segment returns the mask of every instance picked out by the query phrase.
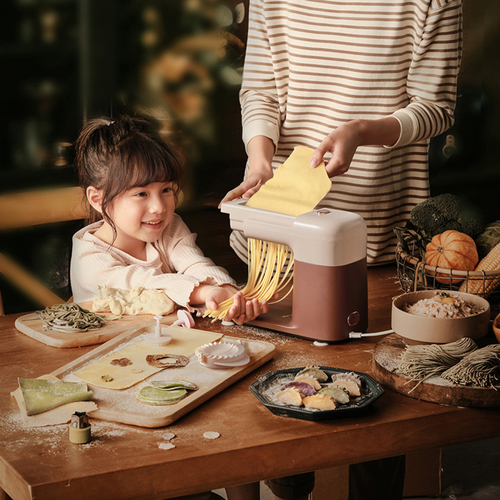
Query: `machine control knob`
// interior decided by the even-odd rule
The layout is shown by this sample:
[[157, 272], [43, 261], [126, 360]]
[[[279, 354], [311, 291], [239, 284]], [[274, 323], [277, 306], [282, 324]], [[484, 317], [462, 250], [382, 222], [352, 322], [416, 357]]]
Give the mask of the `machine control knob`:
[[355, 311], [348, 315], [347, 322], [349, 326], [354, 326], [358, 324], [360, 320], [360, 315], [358, 311]]

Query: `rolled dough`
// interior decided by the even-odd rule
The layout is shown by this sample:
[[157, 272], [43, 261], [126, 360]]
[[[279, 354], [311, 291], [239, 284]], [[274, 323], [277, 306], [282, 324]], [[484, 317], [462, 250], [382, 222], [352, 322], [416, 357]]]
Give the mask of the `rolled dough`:
[[[176, 326], [168, 327], [168, 334], [173, 338], [167, 346], [157, 346], [146, 341], [142, 335], [106, 354], [90, 362], [86, 365], [72, 374], [91, 385], [108, 389], [114, 389], [119, 390], [128, 388], [164, 369], [160, 367], [154, 367], [147, 363], [146, 359], [147, 355], [170, 354], [181, 355], [189, 357], [194, 354], [195, 349], [207, 343], [217, 341], [223, 334], [208, 332]], [[125, 366], [112, 365], [111, 360], [125, 358], [130, 360], [132, 364]], [[101, 378], [106, 375], [113, 380], [106, 382]]]
[[296, 216], [312, 211], [326, 195], [331, 187], [331, 182], [326, 172], [324, 162], [314, 168], [310, 168], [310, 161], [314, 150], [304, 146], [297, 146], [287, 160], [275, 171], [274, 176], [251, 197], [247, 203], [248, 206]]

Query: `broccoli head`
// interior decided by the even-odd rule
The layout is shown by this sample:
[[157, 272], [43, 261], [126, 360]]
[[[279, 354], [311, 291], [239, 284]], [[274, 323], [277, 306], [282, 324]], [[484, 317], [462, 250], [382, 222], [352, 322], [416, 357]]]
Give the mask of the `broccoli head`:
[[445, 193], [430, 198], [414, 207], [410, 214], [410, 224], [427, 239], [430, 240], [434, 235], [439, 234], [447, 230], [455, 230], [466, 234], [473, 237], [481, 233], [485, 227], [484, 221], [477, 209], [458, 196], [450, 193]]

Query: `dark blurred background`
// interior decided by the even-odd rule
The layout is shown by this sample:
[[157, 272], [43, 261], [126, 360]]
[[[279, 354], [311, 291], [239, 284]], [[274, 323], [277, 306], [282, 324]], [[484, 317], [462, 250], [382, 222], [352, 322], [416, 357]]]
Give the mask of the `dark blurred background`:
[[[33, 188], [76, 185], [73, 144], [84, 119], [103, 115], [140, 114], [153, 120], [162, 136], [181, 151], [186, 159], [187, 179], [179, 211], [193, 231], [199, 234], [198, 242], [206, 254], [225, 267], [239, 280], [245, 280], [244, 271], [228, 246], [228, 226], [221, 227], [217, 205], [223, 195], [241, 180], [246, 159], [241, 137], [240, 111], [238, 99], [246, 41], [248, 0], [57, 0], [0, 0], [0, 114], [0, 195]], [[451, 130], [432, 141], [430, 157], [432, 194], [451, 192], [464, 196], [481, 208], [490, 221], [500, 219], [500, 168], [497, 151], [500, 138], [499, 106], [500, 94], [500, 2], [496, 0], [465, 0], [464, 52], [455, 125]], [[72, 233], [82, 224], [75, 222], [0, 233], [0, 251], [14, 257], [46, 283], [61, 297], [70, 298], [70, 288], [67, 274]], [[0, 276], [0, 287], [7, 313], [31, 310], [37, 307]]]

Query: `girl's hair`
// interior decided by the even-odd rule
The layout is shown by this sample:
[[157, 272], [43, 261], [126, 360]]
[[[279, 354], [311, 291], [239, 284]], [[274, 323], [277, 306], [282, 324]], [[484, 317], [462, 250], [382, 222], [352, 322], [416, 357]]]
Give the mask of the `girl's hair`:
[[79, 183], [85, 192], [90, 185], [102, 191], [102, 215], [90, 206], [89, 218], [91, 223], [103, 219], [110, 224], [116, 233], [114, 224], [108, 214], [107, 209], [114, 198], [126, 190], [156, 182], [172, 182], [176, 199], [180, 191], [183, 174], [183, 161], [181, 156], [168, 145], [160, 140], [153, 131], [151, 123], [146, 119], [124, 115], [114, 119], [102, 117], [90, 120], [84, 124], [76, 143], [76, 160], [78, 171]]

